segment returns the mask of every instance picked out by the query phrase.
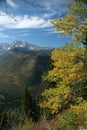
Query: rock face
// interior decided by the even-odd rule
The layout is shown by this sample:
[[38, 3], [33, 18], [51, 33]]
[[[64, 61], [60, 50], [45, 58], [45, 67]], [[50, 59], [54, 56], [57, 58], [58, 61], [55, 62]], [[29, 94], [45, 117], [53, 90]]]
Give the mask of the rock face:
[[18, 40], [14, 40], [16, 41], [13, 41], [11, 45], [11, 49], [16, 48], [18, 48], [28, 50], [33, 50], [37, 51], [42, 50], [51, 50], [53, 48], [47, 47], [42, 47], [31, 44], [25, 41]]

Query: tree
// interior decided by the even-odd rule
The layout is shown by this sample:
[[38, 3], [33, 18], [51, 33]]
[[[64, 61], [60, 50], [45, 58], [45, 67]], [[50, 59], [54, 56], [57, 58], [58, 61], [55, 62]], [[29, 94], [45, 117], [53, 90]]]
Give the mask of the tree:
[[30, 118], [31, 117], [33, 121], [37, 121], [38, 120], [40, 115], [39, 111], [39, 107], [36, 102], [36, 100], [32, 99], [32, 98], [26, 86], [24, 89], [21, 105], [21, 111], [25, 116]]
[[[72, 4], [68, 3], [68, 6], [67, 4], [69, 11], [70, 12], [66, 15], [65, 16], [64, 18], [56, 18], [52, 20], [53, 25], [57, 26], [56, 27], [57, 32], [58, 31], [62, 31], [64, 33], [61, 35], [72, 35], [73, 37], [74, 42], [80, 43], [78, 42], [82, 43], [85, 49], [84, 50], [84, 56], [83, 54], [84, 60], [82, 60], [83, 64], [84, 72], [87, 73], [87, 0], [74, 0], [74, 3]], [[84, 84], [85, 88], [84, 93], [86, 92], [87, 93], [87, 89], [86, 87], [87, 83], [87, 79], [86, 79]], [[87, 94], [84, 96], [86, 97]]]
[[87, 45], [87, 16], [86, 18], [87, 14], [86, 16], [87, 11], [86, 7], [87, 3], [85, 0], [83, 2], [85, 3], [82, 3], [82, 0], [76, 0], [73, 4], [72, 6], [69, 2], [68, 5], [67, 4], [69, 11], [69, 13], [63, 18], [56, 18], [52, 20], [53, 25], [57, 26], [56, 27], [56, 30], [59, 31], [63, 31], [63, 35], [73, 35], [74, 33], [74, 40], [80, 41], [81, 42], [85, 45]]
[[[59, 100], [58, 96], [62, 93], [63, 89], [62, 87], [63, 85], [68, 86], [64, 88], [66, 88], [69, 87], [70, 91], [71, 94], [72, 92], [73, 99], [77, 98], [78, 96], [82, 96], [82, 90], [86, 90], [87, 93], [86, 83], [87, 84], [87, 44], [87, 20], [86, 15], [87, 17], [87, 11], [86, 7], [87, 3], [85, 0], [82, 2], [82, 0], [75, 0], [75, 2], [71, 5], [69, 2], [68, 5], [69, 13], [63, 18], [56, 18], [52, 20], [53, 25], [55, 25], [57, 31], [61, 31], [63, 32], [62, 35], [70, 35], [74, 36], [74, 42], [81, 43], [79, 42], [83, 43], [83, 44], [85, 48], [82, 48], [82, 46], [78, 46], [78, 44], [75, 48], [74, 46], [72, 47], [68, 46], [62, 49], [57, 50], [54, 50], [51, 57], [53, 62], [53, 69], [48, 72], [48, 74], [45, 79], [49, 82], [54, 82], [55, 84], [56, 85], [52, 87], [53, 89], [44, 90], [46, 91], [43, 94], [44, 98], [45, 102], [44, 100], [41, 104], [42, 107], [46, 107], [52, 109], [52, 110], [54, 109], [54, 113], [58, 111], [59, 105], [59, 104], [58, 100], [62, 101], [64, 104], [65, 102], [64, 98], [60, 98]], [[64, 93], [62, 97], [67, 94]], [[59, 88], [62, 88], [60, 92], [59, 89]], [[62, 110], [62, 105], [60, 105], [61, 107]], [[52, 91], [54, 92], [52, 95]], [[75, 94], [79, 93], [78, 94], [78, 95]], [[86, 93], [85, 97], [87, 95]], [[55, 101], [56, 99], [58, 101]], [[68, 93], [67, 91], [66, 93]], [[53, 100], [54, 98], [55, 100]], [[55, 104], [56, 102], [56, 106]], [[68, 103], [68, 100], [67, 101]], [[54, 108], [53, 107], [54, 105]]]
[[22, 100], [21, 107], [21, 109], [22, 113], [26, 115], [27, 116], [31, 116], [33, 111], [32, 112], [33, 106], [33, 101], [31, 95], [30, 95], [28, 90], [26, 86], [24, 89]]
[[73, 0], [76, 2], [84, 2], [82, 3], [87, 4], [87, 0]]
[[[84, 55], [83, 57], [84, 52], [84, 48], [80, 46], [73, 46], [72, 44], [70, 45], [66, 45], [66, 46], [59, 49], [55, 49], [52, 53], [51, 60], [52, 58], [53, 64], [52, 62], [53, 67], [52, 70], [49, 70], [47, 75], [48, 76], [44, 77], [44, 81], [45, 80], [51, 83], [51, 82], [53, 83], [54, 81], [55, 85], [51, 86], [53, 88], [50, 88], [44, 91], [42, 95], [44, 97], [42, 103], [41, 101], [40, 107], [44, 108], [48, 108], [51, 109], [52, 113], [52, 114], [57, 113], [57, 112], [66, 108], [69, 107], [69, 106], [73, 99], [77, 98], [78, 96], [82, 96], [81, 92], [78, 90], [81, 89], [81, 90], [85, 89], [85, 86], [83, 84], [84, 81], [86, 81], [87, 73], [85, 72], [84, 65], [82, 61], [82, 58], [84, 61]], [[77, 91], [79, 91], [78, 95], [77, 96]]]
[[50, 83], [50, 81], [53, 82], [51, 81], [58, 83], [56, 84], [61, 84], [61, 82], [66, 85], [74, 84], [72, 85], [76, 84], [75, 83], [83, 78], [83, 79], [85, 78], [84, 74], [85, 74], [83, 67], [84, 65], [82, 61], [83, 59], [84, 61], [83, 56], [84, 50], [83, 48], [79, 46], [75, 47], [73, 47], [73, 45], [68, 46], [68, 45], [63, 48], [57, 49], [55, 49], [52, 53], [52, 54], [51, 58], [53, 62], [52, 65], [53, 65], [53, 69], [48, 72], [48, 76], [46, 78]]
[[83, 44], [85, 48], [84, 55], [85, 59], [84, 64], [84, 68], [85, 66], [87, 70], [87, 7], [86, 9], [87, 5], [87, 1], [85, 0], [81, 1], [83, 0], [75, 0], [75, 2], [71, 5], [69, 2], [67, 6], [68, 6], [69, 12], [64, 18], [56, 18], [52, 20], [53, 25], [57, 26], [56, 27], [57, 32], [58, 31], [62, 31], [64, 33], [61, 35], [74, 35], [74, 39], [75, 41], [83, 43]]
[[[68, 3], [68, 7], [70, 11], [69, 15], [68, 13], [64, 18], [57, 18], [52, 20], [52, 23], [56, 26], [56, 30], [58, 31], [62, 31], [64, 33], [61, 35], [73, 35], [74, 37], [74, 43], [83, 43], [84, 47], [77, 44], [72, 45], [71, 43], [70, 45], [57, 49], [55, 49], [52, 53], [51, 60], [52, 58], [53, 64], [52, 62], [53, 67], [50, 71], [49, 69], [47, 76], [44, 79], [49, 82], [54, 84], [55, 85], [51, 86], [53, 88], [49, 88], [42, 93], [43, 99], [43, 100], [40, 104], [41, 107], [43, 108], [47, 108], [51, 110], [52, 114], [61, 113], [62, 110], [62, 114], [65, 113], [64, 118], [62, 118], [62, 123], [58, 128], [58, 130], [72, 130], [76, 129], [85, 128], [87, 127], [87, 100], [83, 100], [84, 96], [87, 97], [87, 87], [86, 89], [87, 81], [87, 33], [87, 20], [86, 16], [87, 11], [86, 7], [87, 1], [77, 0], [75, 0], [75, 2], [73, 5], [69, 4]], [[84, 4], [82, 3], [83, 1], [84, 3]], [[66, 114], [65, 112], [66, 109]]]
[[46, 108], [50, 109], [52, 114], [58, 113], [60, 111], [68, 107], [68, 105], [71, 99], [71, 92], [69, 87], [64, 85], [54, 88], [51, 88], [47, 90], [44, 91], [42, 95], [44, 98], [44, 100], [40, 103], [40, 107], [42, 108]]

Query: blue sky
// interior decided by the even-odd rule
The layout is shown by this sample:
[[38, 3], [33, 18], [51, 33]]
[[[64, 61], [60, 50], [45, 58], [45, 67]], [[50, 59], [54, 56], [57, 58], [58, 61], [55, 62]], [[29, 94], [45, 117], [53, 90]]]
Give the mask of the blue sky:
[[[52, 18], [61, 17], [63, 17], [68, 10], [66, 6], [67, 3], [71, 1], [72, 0], [34, 0], [35, 2], [36, 5], [40, 5], [44, 7], [45, 8], [35, 7], [34, 7], [30, 5], [26, 5], [26, 3], [20, 2], [24, 0], [15, 0], [15, 3], [14, 0], [0, 0], [0, 6], [1, 4], [0, 11], [0, 42], [3, 42], [10, 43], [15, 40], [17, 39], [26, 41], [32, 44], [38, 45], [41, 46], [58, 47], [65, 44], [65, 43], [70, 41], [70, 37], [61, 37], [58, 35], [62, 32], [57, 32], [56, 33], [55, 28], [51, 23]], [[7, 2], [6, 3], [8, 14], [6, 14], [6, 11], [5, 4], [3, 1]], [[33, 0], [30, 0], [31, 3]]]

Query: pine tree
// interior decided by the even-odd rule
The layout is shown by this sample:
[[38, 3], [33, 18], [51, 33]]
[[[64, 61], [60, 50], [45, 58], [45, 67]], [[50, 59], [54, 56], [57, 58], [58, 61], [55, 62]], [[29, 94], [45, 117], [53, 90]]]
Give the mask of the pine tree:
[[40, 115], [39, 110], [39, 106], [37, 104], [36, 100], [33, 99], [28, 90], [26, 86], [24, 89], [24, 90], [22, 98], [21, 106], [21, 110], [22, 114], [23, 114], [29, 118], [32, 118], [33, 121], [38, 121]]
[[26, 86], [24, 89], [24, 90], [22, 98], [21, 108], [21, 112], [27, 116], [31, 116], [32, 114], [33, 105], [33, 101], [31, 95], [30, 95], [28, 90]]

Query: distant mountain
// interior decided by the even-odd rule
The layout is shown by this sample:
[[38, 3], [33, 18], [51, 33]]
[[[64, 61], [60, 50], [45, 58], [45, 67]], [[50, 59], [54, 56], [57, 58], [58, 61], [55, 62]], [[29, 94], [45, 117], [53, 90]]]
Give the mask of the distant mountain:
[[18, 40], [14, 40], [16, 41], [13, 41], [10, 47], [10, 49], [18, 48], [26, 50], [33, 50], [37, 51], [44, 50], [52, 50], [54, 48], [48, 47], [42, 47], [31, 44], [25, 41]]
[[42, 47], [31, 44], [25, 41], [17, 40], [13, 41], [11, 44], [5, 43], [0, 43], [0, 56], [4, 55], [5, 54], [9, 51], [13, 50], [26, 51], [50, 51], [54, 48], [48, 47]]

